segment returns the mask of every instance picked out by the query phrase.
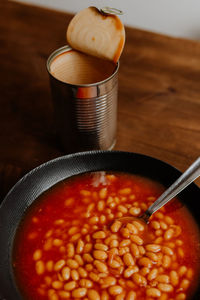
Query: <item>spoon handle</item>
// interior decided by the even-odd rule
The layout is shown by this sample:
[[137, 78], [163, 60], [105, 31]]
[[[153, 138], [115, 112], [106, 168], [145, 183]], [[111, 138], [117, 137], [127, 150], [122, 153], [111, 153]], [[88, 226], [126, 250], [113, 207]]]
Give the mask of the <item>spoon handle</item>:
[[174, 197], [186, 187], [198, 177], [200, 176], [200, 156], [180, 177], [154, 202], [147, 210], [144, 214], [149, 217], [159, 209], [162, 207]]

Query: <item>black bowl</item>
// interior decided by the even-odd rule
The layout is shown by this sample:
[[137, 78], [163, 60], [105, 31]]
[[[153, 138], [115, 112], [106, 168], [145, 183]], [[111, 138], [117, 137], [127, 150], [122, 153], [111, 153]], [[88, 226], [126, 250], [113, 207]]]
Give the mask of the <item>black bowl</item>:
[[[139, 154], [117, 151], [90, 151], [88, 152], [77, 153], [57, 158], [46, 163], [36, 168], [23, 177], [11, 190], [4, 199], [0, 207], [0, 299], [13, 300], [23, 299], [17, 287], [13, 273], [12, 262], [12, 252], [14, 239], [17, 228], [26, 210], [38, 196], [63, 179], [86, 172], [103, 170], [112, 171], [118, 171], [141, 175], [157, 181], [166, 187], [170, 186], [182, 173], [168, 164], [154, 158]], [[179, 198], [188, 208], [199, 226], [200, 213], [197, 199], [200, 200], [200, 189], [193, 183], [180, 193]], [[200, 286], [192, 299], [193, 300], [200, 300]]]

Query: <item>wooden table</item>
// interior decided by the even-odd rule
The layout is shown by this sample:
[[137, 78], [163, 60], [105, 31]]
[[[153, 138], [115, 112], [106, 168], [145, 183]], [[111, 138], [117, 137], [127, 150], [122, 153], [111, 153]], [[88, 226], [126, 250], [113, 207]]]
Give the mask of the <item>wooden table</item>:
[[[115, 149], [141, 153], [163, 160], [169, 163], [183, 171], [200, 155], [200, 42], [177, 39], [131, 28], [126, 28], [126, 45], [122, 56], [119, 77], [119, 98], [117, 143]], [[66, 44], [65, 32], [72, 15], [7, 1], [0, 1], [1, 16], [0, 21], [0, 39], [1, 43], [0, 52], [1, 65], [0, 70], [0, 102], [1, 106], [0, 115], [0, 200], [6, 194], [11, 186], [21, 177], [31, 169], [51, 159], [65, 154], [60, 145], [55, 132], [48, 76], [46, 69], [46, 60], [50, 53], [57, 48]]]

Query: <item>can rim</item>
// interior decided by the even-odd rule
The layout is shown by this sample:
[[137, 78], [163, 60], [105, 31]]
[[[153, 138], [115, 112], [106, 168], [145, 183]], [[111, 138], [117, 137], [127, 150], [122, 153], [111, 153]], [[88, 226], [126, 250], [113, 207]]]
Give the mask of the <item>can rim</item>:
[[103, 84], [110, 80], [111, 79], [117, 74], [119, 67], [119, 60], [117, 63], [114, 72], [107, 78], [101, 81], [95, 82], [96, 83], [84, 84], [73, 84], [62, 81], [58, 79], [54, 76], [51, 74], [50, 69], [50, 65], [53, 60], [59, 55], [74, 49], [69, 46], [68, 44], [57, 49], [50, 54], [47, 60], [46, 67], [49, 74], [52, 77], [58, 81], [71, 86], [80, 87], [89, 87], [98, 85]]

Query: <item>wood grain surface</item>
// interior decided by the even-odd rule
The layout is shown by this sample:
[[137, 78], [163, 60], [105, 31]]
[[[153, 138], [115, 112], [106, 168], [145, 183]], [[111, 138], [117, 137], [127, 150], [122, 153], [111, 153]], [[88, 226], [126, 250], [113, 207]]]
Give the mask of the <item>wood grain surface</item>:
[[[173, 165], [183, 171], [200, 155], [200, 42], [173, 38], [132, 28], [126, 28], [126, 45], [120, 61], [119, 85], [118, 125], [117, 142], [115, 149], [140, 153], [155, 157]], [[8, 1], [0, 1], [1, 14], [0, 23], [0, 57], [1, 61], [0, 74], [0, 143], [0, 200], [15, 182], [31, 169], [51, 159], [66, 154], [60, 144], [56, 134], [53, 118], [53, 112], [48, 77], [46, 69], [46, 59], [52, 51], [66, 44], [65, 32], [72, 15]]]

